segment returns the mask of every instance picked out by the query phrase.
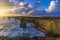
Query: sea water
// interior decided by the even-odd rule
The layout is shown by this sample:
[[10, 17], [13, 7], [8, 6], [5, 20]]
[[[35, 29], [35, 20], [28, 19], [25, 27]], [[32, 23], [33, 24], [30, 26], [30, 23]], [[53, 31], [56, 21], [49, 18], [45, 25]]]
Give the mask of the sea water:
[[19, 20], [14, 21], [16, 20], [12, 18], [10, 20], [6, 18], [4, 19], [0, 19], [0, 36], [2, 36], [7, 37], [5, 36], [9, 37], [13, 37], [22, 36], [26, 36], [30, 37], [37, 36], [44, 37], [46, 35], [44, 33], [37, 30], [28, 23], [26, 24], [26, 28], [22, 29], [24, 28], [20, 28], [20, 24], [19, 26], [20, 22]]

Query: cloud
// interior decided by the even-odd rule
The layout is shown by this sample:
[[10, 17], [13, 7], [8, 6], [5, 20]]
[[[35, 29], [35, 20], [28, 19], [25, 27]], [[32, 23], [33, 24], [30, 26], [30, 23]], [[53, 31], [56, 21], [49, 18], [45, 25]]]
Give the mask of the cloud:
[[7, 13], [12, 12], [10, 13], [15, 12], [14, 10], [20, 9], [20, 11], [22, 7], [18, 7], [21, 5], [16, 5], [15, 3], [8, 0], [0, 0], [0, 11], [2, 11], [1, 15], [2, 13], [6, 13], [9, 12]]
[[0, 8], [3, 8], [1, 7], [5, 8], [9, 7], [8, 8], [15, 6], [16, 5], [12, 2], [9, 2], [9, 0], [0, 0]]
[[55, 10], [56, 6], [56, 1], [52, 1], [51, 0], [50, 5], [49, 7], [44, 10], [49, 13]]
[[48, 13], [59, 14], [60, 12], [60, 0], [55, 0], [50, 2], [50, 6], [44, 10]]
[[[16, 3], [11, 0], [10, 1], [8, 0], [0, 0], [0, 8], [4, 7], [5, 8], [0, 10], [1, 11], [4, 13], [5, 12], [6, 13], [14, 13], [27, 14], [31, 14], [35, 11], [33, 10], [37, 10], [35, 9], [40, 5], [40, 1], [35, 3], [34, 3], [33, 7], [31, 4], [25, 3], [23, 2], [25, 1], [20, 1], [19, 4], [14, 4]], [[8, 9], [7, 10], [7, 8], [8, 8]], [[6, 11], [4, 11], [4, 10], [5, 10]]]
[[25, 4], [22, 2], [19, 3], [20, 6], [24, 6]]

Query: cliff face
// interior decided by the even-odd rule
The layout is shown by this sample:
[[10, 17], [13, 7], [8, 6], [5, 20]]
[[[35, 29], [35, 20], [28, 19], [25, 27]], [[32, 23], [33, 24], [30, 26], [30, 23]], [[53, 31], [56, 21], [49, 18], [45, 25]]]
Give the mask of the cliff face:
[[52, 20], [46, 19], [48, 20], [40, 19], [42, 20], [38, 20], [39, 24], [42, 24], [42, 27], [46, 29], [47, 32], [52, 31], [55, 33], [58, 33], [59, 35], [60, 31], [60, 19], [50, 19]]

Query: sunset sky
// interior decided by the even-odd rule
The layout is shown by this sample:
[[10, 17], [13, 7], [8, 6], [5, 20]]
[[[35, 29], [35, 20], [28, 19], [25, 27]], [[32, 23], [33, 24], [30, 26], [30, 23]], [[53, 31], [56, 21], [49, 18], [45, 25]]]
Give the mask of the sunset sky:
[[[12, 10], [17, 10], [13, 12], [17, 13], [21, 13], [25, 14], [24, 13], [30, 14], [34, 13], [32, 14], [37, 13], [34, 15], [38, 14], [39, 16], [40, 13], [45, 14], [43, 13], [50, 14], [48, 13], [52, 14], [56, 15], [54, 14], [59, 15], [60, 15], [60, 0], [0, 0], [1, 3], [0, 4], [3, 3], [8, 6], [5, 7], [11, 6], [9, 7], [12, 7]], [[16, 6], [20, 8], [16, 8], [13, 6]], [[37, 10], [41, 11], [38, 13]], [[28, 4], [28, 8], [27, 5], [26, 4]], [[7, 8], [6, 10], [8, 10]], [[20, 6], [22, 7], [19, 7]], [[4, 8], [4, 10], [5, 10], [5, 9]]]

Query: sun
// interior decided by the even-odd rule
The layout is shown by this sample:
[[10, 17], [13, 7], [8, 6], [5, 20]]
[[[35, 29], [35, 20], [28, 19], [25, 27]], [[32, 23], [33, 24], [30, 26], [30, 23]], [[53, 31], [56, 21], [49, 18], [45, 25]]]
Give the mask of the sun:
[[11, 8], [6, 8], [0, 7], [0, 16], [8, 16], [5, 14], [9, 14], [10, 10], [12, 13], [13, 9]]
[[8, 8], [7, 6], [1, 4], [0, 7], [0, 16], [3, 16], [6, 12]]
[[2, 16], [6, 13], [7, 9], [0, 8], [0, 16]]

